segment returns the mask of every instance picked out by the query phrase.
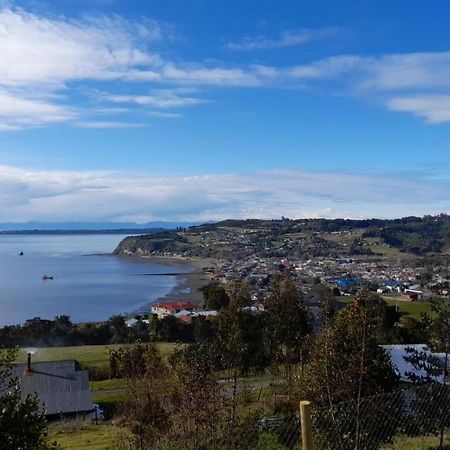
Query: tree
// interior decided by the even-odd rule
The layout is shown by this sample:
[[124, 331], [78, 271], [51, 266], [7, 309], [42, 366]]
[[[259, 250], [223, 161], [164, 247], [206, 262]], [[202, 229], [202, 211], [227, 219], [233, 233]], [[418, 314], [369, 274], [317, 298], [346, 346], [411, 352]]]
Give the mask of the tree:
[[397, 379], [388, 355], [378, 344], [377, 339], [381, 320], [378, 309], [369, 301], [371, 293], [364, 291], [358, 295], [356, 300], [337, 313], [334, 321], [323, 328], [311, 343], [311, 351], [310, 360], [303, 381], [309, 380], [304, 386], [307, 397], [321, 402], [340, 401], [351, 399], [391, 390], [396, 383]]
[[274, 357], [276, 365], [282, 363], [285, 367], [285, 373], [289, 383], [291, 380], [291, 365], [297, 363], [302, 363], [302, 352], [305, 339], [310, 331], [309, 316], [308, 309], [304, 301], [302, 293], [295, 287], [291, 279], [287, 277], [281, 280], [279, 278], [274, 284], [272, 293], [265, 303], [265, 316], [270, 352]]
[[219, 310], [228, 306], [230, 299], [226, 291], [222, 286], [216, 285], [207, 285], [198, 289], [203, 293], [204, 303], [204, 308], [210, 310]]
[[172, 414], [172, 427], [168, 437], [173, 448], [194, 449], [208, 448], [208, 443], [223, 436], [229, 419], [227, 418], [224, 399], [219, 385], [216, 379], [207, 353], [202, 345], [193, 344], [174, 353], [171, 358], [175, 379], [176, 392], [173, 398], [176, 404], [176, 414]]
[[[428, 427], [427, 431], [432, 431], [439, 430], [440, 444], [439, 448], [443, 449], [445, 427], [450, 424], [443, 419], [447, 414], [448, 403], [450, 400], [450, 393], [447, 385], [449, 376], [450, 332], [450, 303], [440, 300], [434, 300], [431, 304], [433, 315], [425, 314], [421, 317], [422, 326], [426, 329], [428, 338], [426, 342], [428, 349], [421, 351], [413, 349], [407, 349], [409, 355], [405, 359], [413, 365], [417, 370], [409, 374], [410, 380], [418, 384], [443, 384], [442, 388], [432, 389], [429, 392], [425, 390], [425, 397], [418, 395], [415, 402], [419, 412], [423, 412], [421, 419], [421, 423], [426, 423]], [[427, 406], [431, 401], [435, 406], [435, 410], [432, 417], [429, 415]], [[443, 353], [443, 359], [436, 356], [429, 349]], [[446, 400], [445, 402], [439, 401], [443, 396]], [[437, 397], [433, 402], [433, 396]]]
[[0, 350], [0, 450], [9, 450], [13, 449], [22, 450], [41, 450], [56, 449], [59, 447], [54, 443], [50, 443], [47, 438], [47, 423], [44, 415], [40, 408], [37, 396], [28, 396], [22, 401], [19, 380], [11, 378], [11, 371], [12, 365], [16, 357], [17, 350]]
[[248, 298], [245, 292], [235, 286], [228, 308], [222, 310], [214, 320], [214, 335], [206, 342], [205, 347], [216, 370], [227, 370], [233, 381], [232, 391], [231, 395], [232, 399], [231, 417], [233, 421], [236, 417], [236, 407], [237, 379], [238, 375], [246, 375], [252, 371], [261, 373], [270, 363], [266, 344], [264, 322], [262, 316], [251, 312], [245, 308]]
[[324, 322], [326, 323], [332, 319], [336, 310], [334, 297], [332, 289], [321, 283], [319, 278], [319, 283], [315, 284], [311, 290], [312, 293], [316, 295], [319, 299], [320, 305], [320, 314]]
[[128, 328], [126, 324], [123, 316], [118, 315], [114, 315], [108, 320], [108, 324], [109, 324], [113, 332], [112, 343], [123, 343], [127, 341], [128, 335]]
[[[389, 439], [395, 431], [393, 423], [387, 425], [382, 409], [370, 411], [370, 418], [364, 406], [364, 397], [392, 391], [398, 380], [388, 356], [378, 344], [377, 337], [382, 319], [379, 314], [379, 309], [370, 300], [371, 294], [365, 290], [358, 295], [357, 299], [335, 315], [335, 319], [324, 327], [311, 343], [311, 351], [310, 360], [299, 380], [299, 387], [302, 397], [315, 401], [318, 414], [317, 418], [323, 439], [329, 443], [334, 442], [338, 448], [351, 448], [357, 450], [378, 448], [379, 443]], [[364, 439], [370, 434], [372, 440]]]
[[140, 450], [150, 449], [170, 426], [166, 397], [170, 395], [170, 369], [154, 344], [139, 344], [139, 343], [120, 347], [112, 351], [110, 357], [111, 371], [125, 380], [125, 399], [120, 408], [125, 421], [133, 436], [133, 443]]

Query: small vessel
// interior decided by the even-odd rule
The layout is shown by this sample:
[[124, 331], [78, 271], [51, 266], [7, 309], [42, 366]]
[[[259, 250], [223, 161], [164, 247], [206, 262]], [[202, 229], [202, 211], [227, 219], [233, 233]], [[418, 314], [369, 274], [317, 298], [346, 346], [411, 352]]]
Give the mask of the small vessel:
[[53, 280], [54, 277], [53, 276], [45, 275], [41, 278], [45, 281], [46, 280]]
[[22, 250], [19, 254], [19, 256], [23, 256], [24, 254], [24, 253]]

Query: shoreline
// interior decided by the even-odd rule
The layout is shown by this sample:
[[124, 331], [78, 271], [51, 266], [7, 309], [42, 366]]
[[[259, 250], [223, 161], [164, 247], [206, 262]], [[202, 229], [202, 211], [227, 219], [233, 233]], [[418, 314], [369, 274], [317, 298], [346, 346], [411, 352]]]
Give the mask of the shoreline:
[[[165, 295], [151, 301], [151, 303], [144, 305], [142, 309], [150, 313], [150, 307], [158, 303], [162, 303], [184, 301], [190, 302], [196, 305], [203, 305], [204, 300], [203, 295], [198, 289], [211, 282], [210, 277], [202, 271], [202, 268], [207, 266], [216, 265], [217, 260], [212, 259], [208, 259], [177, 257], [155, 256], [130, 256], [130, 258], [146, 261], [157, 264], [162, 264], [170, 266], [188, 266], [191, 270], [186, 272], [173, 274], [176, 278], [176, 285]], [[146, 275], [151, 277], [151, 274]]]

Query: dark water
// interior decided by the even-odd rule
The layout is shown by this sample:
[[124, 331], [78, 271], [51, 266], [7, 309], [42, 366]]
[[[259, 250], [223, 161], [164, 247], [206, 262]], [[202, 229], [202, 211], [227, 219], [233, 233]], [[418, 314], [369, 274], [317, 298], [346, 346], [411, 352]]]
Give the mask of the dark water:
[[[92, 254], [110, 253], [124, 236], [116, 235], [9, 235], [0, 237], [0, 325], [20, 323], [32, 317], [51, 318], [57, 315], [68, 314], [74, 322], [106, 320], [111, 315], [139, 310], [170, 292], [178, 283], [177, 277], [163, 274], [186, 272], [189, 268], [171, 266], [138, 260]], [[54, 276], [54, 280], [42, 281], [42, 275]], [[141, 276], [149, 273], [161, 274], [154, 276]], [[24, 255], [18, 256], [22, 250]]]

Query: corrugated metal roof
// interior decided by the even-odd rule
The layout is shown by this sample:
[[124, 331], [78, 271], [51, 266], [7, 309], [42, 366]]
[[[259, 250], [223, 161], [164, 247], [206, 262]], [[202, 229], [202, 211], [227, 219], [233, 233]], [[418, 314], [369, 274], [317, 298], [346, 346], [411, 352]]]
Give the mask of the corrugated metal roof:
[[443, 383], [443, 375], [435, 376], [427, 374], [426, 370], [420, 367], [417, 367], [407, 359], [411, 357], [411, 351], [420, 354], [424, 354], [430, 357], [435, 357], [443, 363], [445, 356], [444, 354], [431, 352], [425, 344], [397, 344], [395, 345], [382, 345], [381, 347], [385, 349], [390, 357], [393, 365], [402, 381], [411, 381], [410, 374], [412, 374], [418, 377], [426, 377], [428, 376], [438, 383]]
[[30, 394], [37, 394], [40, 404], [46, 415], [73, 413], [93, 410], [93, 405], [91, 399], [91, 394], [89, 384], [89, 376], [87, 370], [76, 370], [75, 361], [69, 361], [41, 362], [31, 364], [32, 372], [28, 373], [27, 368], [27, 364], [21, 364], [14, 366], [12, 373], [12, 377], [17, 377], [21, 382], [21, 388], [22, 398], [24, 399]]

